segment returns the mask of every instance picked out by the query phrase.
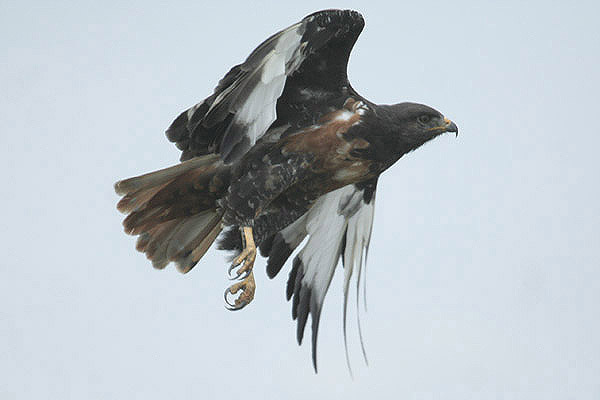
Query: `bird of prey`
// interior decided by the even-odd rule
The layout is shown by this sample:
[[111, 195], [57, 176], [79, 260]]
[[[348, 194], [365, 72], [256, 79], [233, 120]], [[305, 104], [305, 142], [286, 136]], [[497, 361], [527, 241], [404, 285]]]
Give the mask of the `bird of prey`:
[[173, 261], [183, 274], [193, 268], [221, 233], [220, 248], [237, 252], [229, 271], [238, 281], [226, 290], [225, 299], [230, 309], [239, 310], [251, 302], [255, 294], [253, 267], [257, 252], [268, 258], [267, 273], [271, 279], [278, 274], [292, 253], [303, 244], [293, 261], [286, 292], [288, 300], [292, 299], [292, 317], [297, 320], [297, 341], [301, 344], [308, 315], [312, 321], [312, 360], [316, 372], [317, 336], [322, 305], [340, 257], [344, 268], [344, 340], [346, 335], [346, 313], [350, 279], [356, 272], [358, 289], [371, 234], [378, 177], [405, 154], [446, 132], [459, 132], [455, 124], [430, 106], [407, 102], [391, 105], [378, 105], [360, 96], [347, 81], [347, 64], [351, 50], [364, 26], [363, 16], [352, 10], [324, 10], [307, 16], [299, 22], [271, 36], [256, 48], [243, 63], [235, 66], [223, 77], [210, 96], [180, 114], [166, 131], [167, 138], [182, 150], [181, 163], [172, 167], [117, 182], [114, 189], [122, 196], [117, 209], [128, 214], [123, 223], [127, 234], [139, 235], [136, 246], [160, 270]]

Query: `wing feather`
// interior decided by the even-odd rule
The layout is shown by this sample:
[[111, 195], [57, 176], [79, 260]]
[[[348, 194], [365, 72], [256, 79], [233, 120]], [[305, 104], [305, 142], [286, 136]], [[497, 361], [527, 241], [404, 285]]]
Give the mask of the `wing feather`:
[[[347, 307], [348, 303], [350, 282], [354, 271], [357, 271], [356, 287], [357, 311], [357, 322], [362, 352], [366, 363], [368, 363], [361, 328], [359, 314], [359, 291], [363, 265], [364, 255], [368, 249], [372, 230], [372, 225], [374, 218], [374, 198], [367, 204], [362, 201], [354, 213], [349, 219], [346, 234], [345, 248], [343, 257], [344, 273], [344, 295], [343, 318], [343, 331], [345, 351], [348, 368], [351, 372], [347, 342]], [[360, 191], [361, 199], [365, 196]]]
[[[372, 187], [367, 188], [348, 185], [320, 197], [309, 211], [296, 221], [278, 233], [269, 244], [267, 269], [269, 277], [274, 277], [295, 249], [306, 239], [305, 244], [294, 259], [292, 269], [289, 276], [286, 292], [287, 299], [292, 301], [292, 318], [297, 320], [297, 343], [302, 343], [306, 323], [310, 314], [312, 322], [312, 352], [313, 366], [317, 371], [317, 342], [320, 316], [324, 300], [341, 256], [344, 267], [344, 340], [346, 344], [346, 314], [350, 282], [355, 270], [358, 281], [364, 265], [363, 256], [368, 248], [374, 216], [374, 198], [375, 182]], [[362, 346], [362, 332], [359, 331]]]
[[[311, 88], [322, 100], [332, 98], [322, 94], [327, 91], [321, 86], [326, 85], [329, 91], [347, 90], [348, 85], [346, 71], [349, 52], [365, 24], [360, 13], [348, 10], [325, 10], [310, 15], [299, 22], [273, 35], [255, 49], [242, 64], [233, 67], [219, 83], [211, 96], [182, 113], [167, 130], [167, 137], [183, 151], [182, 160], [210, 153], [220, 153], [225, 162], [234, 162], [259, 140], [280, 117], [277, 110], [298, 110], [299, 99], [292, 96], [282, 96], [290, 85], [304, 89]], [[286, 125], [285, 119], [306, 120], [305, 116], [287, 115], [276, 126]], [[294, 82], [288, 81], [290, 76], [294, 76]]]

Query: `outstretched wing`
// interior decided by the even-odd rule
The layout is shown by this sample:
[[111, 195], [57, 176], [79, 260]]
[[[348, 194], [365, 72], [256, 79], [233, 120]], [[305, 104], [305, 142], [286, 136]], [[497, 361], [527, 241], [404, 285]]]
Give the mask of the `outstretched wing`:
[[[183, 151], [181, 161], [200, 155], [219, 152], [225, 162], [232, 162], [238, 159], [272, 126], [292, 126], [296, 128], [314, 123], [327, 110], [319, 111], [323, 107], [340, 106], [348, 95], [354, 93], [347, 81], [346, 69], [350, 52], [364, 25], [364, 20], [358, 12], [347, 10], [326, 10], [309, 15], [301, 21], [273, 35], [255, 49], [243, 63], [233, 67], [219, 83], [212, 95], [182, 113], [167, 130], [167, 137]], [[331, 104], [339, 98], [342, 103]]]
[[293, 223], [275, 235], [272, 241], [260, 250], [269, 255], [267, 274], [272, 278], [279, 272], [289, 257], [306, 237], [307, 241], [294, 260], [287, 285], [287, 300], [292, 299], [292, 317], [297, 320], [297, 341], [301, 344], [309, 313], [312, 320], [312, 352], [313, 366], [317, 371], [317, 340], [320, 316], [323, 303], [340, 257], [343, 261], [344, 269], [344, 337], [346, 341], [346, 312], [351, 278], [356, 270], [356, 281], [357, 299], [363, 271], [363, 261], [366, 257], [373, 223], [376, 179], [363, 184], [345, 186], [320, 197], [309, 211]]

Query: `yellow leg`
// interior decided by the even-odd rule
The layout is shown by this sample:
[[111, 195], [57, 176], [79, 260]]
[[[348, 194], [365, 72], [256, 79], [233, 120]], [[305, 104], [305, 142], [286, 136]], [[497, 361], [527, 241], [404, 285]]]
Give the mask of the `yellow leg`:
[[[240, 310], [253, 300], [256, 286], [252, 271], [257, 252], [253, 237], [252, 227], [242, 227], [242, 239], [244, 243], [244, 248], [240, 254], [234, 259], [229, 271], [230, 275], [232, 270], [243, 262], [236, 275], [233, 279], [241, 279], [239, 282], [227, 288], [224, 294], [225, 300], [230, 310]], [[228, 298], [228, 294], [235, 294], [242, 289], [242, 293], [231, 303]]]

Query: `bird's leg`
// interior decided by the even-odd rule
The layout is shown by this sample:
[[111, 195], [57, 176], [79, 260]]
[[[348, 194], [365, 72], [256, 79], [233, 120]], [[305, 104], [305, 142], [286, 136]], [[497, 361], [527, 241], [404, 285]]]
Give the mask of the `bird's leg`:
[[[254, 241], [252, 227], [242, 227], [242, 239], [244, 247], [241, 253], [234, 259], [232, 264], [229, 269], [230, 275], [234, 268], [243, 263], [243, 264], [238, 270], [236, 276], [232, 279], [241, 279], [239, 282], [226, 289], [224, 296], [229, 310], [238, 310], [243, 308], [253, 300], [256, 286], [253, 274], [253, 267], [256, 256], [256, 247]], [[231, 303], [228, 298], [228, 294], [235, 294], [242, 289], [242, 293]]]

